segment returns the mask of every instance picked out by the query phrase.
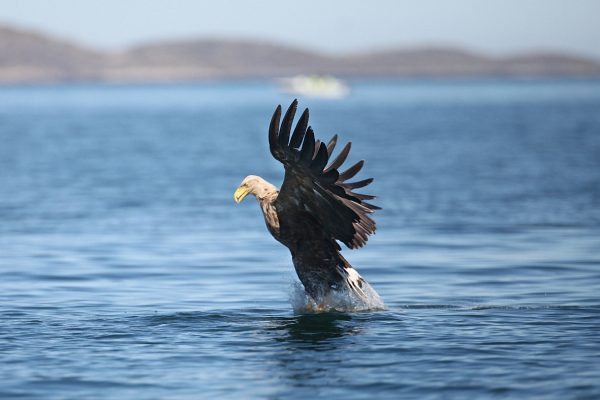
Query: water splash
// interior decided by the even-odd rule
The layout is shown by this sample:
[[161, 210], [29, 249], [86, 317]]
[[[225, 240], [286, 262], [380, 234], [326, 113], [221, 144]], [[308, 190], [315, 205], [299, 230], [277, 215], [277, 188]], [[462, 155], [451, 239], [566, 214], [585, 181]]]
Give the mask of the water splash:
[[322, 299], [313, 299], [307, 295], [305, 290], [300, 282], [295, 281], [290, 285], [289, 298], [294, 312], [299, 313], [343, 312], [374, 311], [385, 310], [385, 305], [382, 299], [374, 289], [365, 281], [362, 288], [364, 296], [358, 294], [348, 289], [344, 289], [337, 291], [332, 291]]

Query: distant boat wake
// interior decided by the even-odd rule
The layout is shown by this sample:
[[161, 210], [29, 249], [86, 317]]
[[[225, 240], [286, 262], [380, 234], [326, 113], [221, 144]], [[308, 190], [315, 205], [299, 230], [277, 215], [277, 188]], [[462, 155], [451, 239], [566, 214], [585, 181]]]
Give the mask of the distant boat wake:
[[281, 91], [286, 94], [290, 94], [316, 98], [333, 99], [341, 99], [349, 95], [350, 90], [347, 84], [342, 80], [329, 76], [318, 76], [314, 75], [310, 76], [299, 75], [288, 78], [281, 78], [277, 80]]
[[385, 305], [382, 299], [379, 295], [371, 286], [368, 282], [364, 281], [362, 289], [364, 296], [359, 295], [355, 292], [351, 290], [330, 291], [327, 295], [315, 300], [308, 296], [303, 286], [299, 282], [295, 281], [291, 284], [289, 300], [295, 313], [347, 312], [376, 311], [385, 310]]

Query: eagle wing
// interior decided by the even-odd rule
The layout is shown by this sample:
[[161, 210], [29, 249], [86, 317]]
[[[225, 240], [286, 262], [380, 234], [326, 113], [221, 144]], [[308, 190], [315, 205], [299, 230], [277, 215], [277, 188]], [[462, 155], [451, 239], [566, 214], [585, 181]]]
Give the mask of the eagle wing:
[[380, 208], [365, 201], [375, 198], [375, 196], [353, 192], [353, 189], [364, 187], [373, 182], [372, 178], [348, 183], [362, 168], [364, 161], [360, 161], [348, 168], [343, 172], [338, 172], [350, 152], [351, 142], [347, 143], [331, 163], [331, 156], [337, 142], [337, 134], [326, 144], [316, 140], [312, 128], [308, 126], [309, 110], [305, 109], [292, 132], [292, 126], [297, 107], [297, 100], [293, 100], [281, 122], [281, 106], [277, 107], [272, 117], [269, 130], [269, 142], [271, 154], [285, 166], [285, 178], [275, 204], [278, 213], [308, 213], [320, 224], [327, 235], [343, 243], [351, 249], [365, 246], [369, 236], [375, 232], [376, 225], [369, 215], [375, 210]]

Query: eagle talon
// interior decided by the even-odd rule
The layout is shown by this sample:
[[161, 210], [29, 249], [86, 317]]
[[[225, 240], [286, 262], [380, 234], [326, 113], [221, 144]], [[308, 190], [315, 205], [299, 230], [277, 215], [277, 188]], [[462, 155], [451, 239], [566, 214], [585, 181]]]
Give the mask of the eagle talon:
[[307, 312], [308, 313], [319, 313], [326, 312], [330, 309], [329, 308], [325, 303], [321, 303], [317, 304], [317, 303], [310, 301], [312, 302], [307, 303], [303, 310]]

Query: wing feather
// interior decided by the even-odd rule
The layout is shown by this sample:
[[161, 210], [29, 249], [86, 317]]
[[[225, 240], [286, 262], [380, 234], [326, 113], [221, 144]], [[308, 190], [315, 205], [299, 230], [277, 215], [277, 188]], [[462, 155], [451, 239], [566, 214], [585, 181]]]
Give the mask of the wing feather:
[[375, 179], [371, 178], [367, 178], [369, 179], [366, 179], [349, 183], [344, 183], [343, 186], [344, 187], [351, 189], [361, 188], [366, 186], [370, 184]]
[[341, 173], [338, 169], [345, 163], [351, 148], [351, 142], [347, 143], [328, 166], [338, 140], [337, 134], [326, 144], [315, 139], [314, 130], [308, 126], [309, 113], [308, 108], [303, 112], [290, 138], [290, 133], [298, 102], [294, 100], [285, 114], [280, 126], [281, 106], [277, 107], [272, 117], [269, 132], [270, 151], [275, 158], [285, 165], [285, 178], [275, 204], [279, 213], [310, 213], [313, 218], [332, 239], [338, 240], [350, 248], [364, 247], [369, 235], [375, 233], [376, 225], [369, 215], [380, 208], [364, 201], [374, 199], [373, 195], [354, 193], [353, 189], [368, 186], [374, 179], [368, 178], [353, 182], [344, 182], [355, 176], [364, 165], [363, 159]]
[[314, 133], [311, 127], [309, 127], [304, 138], [300, 155], [301, 161], [305, 164], [311, 161], [314, 153], [315, 142]]
[[302, 114], [295, 128], [290, 141], [289, 147], [293, 149], [298, 149], [302, 142], [308, 126], [309, 111], [307, 107]]
[[345, 161], [350, 151], [352, 143], [348, 142], [332, 163], [325, 169], [326, 172], [330, 170], [334, 170], [340, 167]]
[[270, 150], [273, 156], [277, 159], [283, 155], [282, 146], [278, 145], [279, 126], [281, 114], [281, 106], [279, 105], [276, 109], [271, 119], [269, 130], [269, 138]]
[[288, 109], [285, 114], [282, 122], [279, 133], [279, 144], [283, 147], [287, 147], [292, 126], [297, 107], [297, 100], [295, 100]]
[[317, 151], [316, 155], [313, 160], [310, 166], [312, 172], [316, 174], [321, 174], [328, 160], [327, 148], [324, 143], [320, 143], [319, 149]]
[[338, 136], [339, 135], [335, 134], [328, 143], [327, 146], [327, 152], [329, 157], [330, 157], [337, 143]]
[[339, 180], [343, 182], [354, 177], [362, 168], [364, 164], [364, 160], [361, 160], [340, 174]]
[[315, 142], [315, 146], [314, 153], [312, 159], [314, 160], [317, 156], [318, 153], [320, 149], [321, 142], [320, 140], [316, 140]]

